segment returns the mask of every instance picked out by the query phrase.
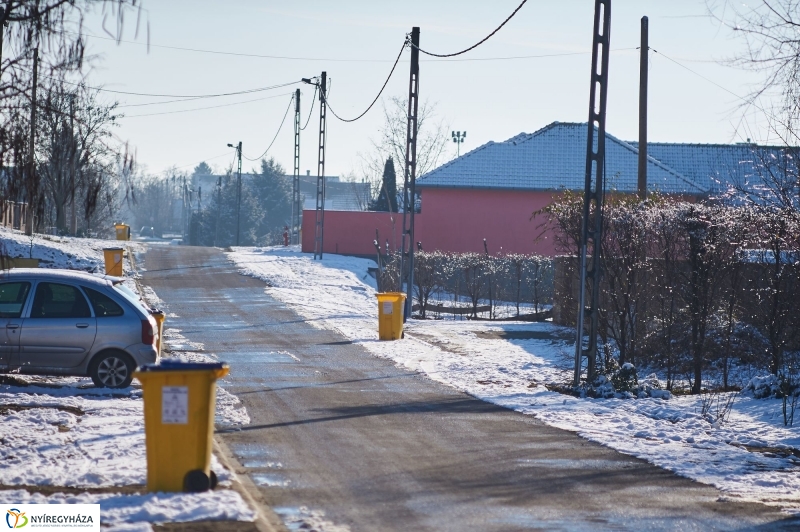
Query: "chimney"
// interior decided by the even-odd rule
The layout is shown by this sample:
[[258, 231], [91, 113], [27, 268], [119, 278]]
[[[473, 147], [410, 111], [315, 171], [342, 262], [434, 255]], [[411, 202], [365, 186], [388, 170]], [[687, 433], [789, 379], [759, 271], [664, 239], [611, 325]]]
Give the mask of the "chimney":
[[307, 176], [310, 176], [310, 170], [307, 170], [306, 173]]

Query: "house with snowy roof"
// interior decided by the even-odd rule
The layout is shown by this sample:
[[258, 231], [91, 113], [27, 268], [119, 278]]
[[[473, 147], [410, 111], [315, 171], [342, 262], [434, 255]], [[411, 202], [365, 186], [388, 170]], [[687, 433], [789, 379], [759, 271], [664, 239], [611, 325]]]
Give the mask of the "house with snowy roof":
[[[554, 122], [533, 133], [517, 135], [503, 142], [489, 142], [417, 178], [417, 187], [421, 195], [421, 209], [416, 216], [415, 239], [427, 250], [465, 251], [484, 252], [484, 238], [490, 254], [523, 253], [556, 254], [555, 243], [532, 214], [550, 204], [555, 196], [566, 190], [583, 191], [585, 179], [587, 124]], [[751, 144], [711, 145], [668, 143], [648, 143], [647, 177], [649, 190], [682, 198], [702, 198], [718, 194], [739, 183], [755, 182], [766, 161], [775, 156], [781, 148], [759, 147]], [[374, 253], [373, 241], [377, 236], [383, 248], [385, 241], [392, 250], [400, 245], [402, 214], [368, 212], [340, 215], [334, 211], [325, 213], [325, 251], [363, 255]], [[636, 193], [638, 177], [638, 143], [623, 141], [606, 132], [605, 188], [608, 193]], [[314, 226], [304, 223], [303, 251], [314, 251]]]

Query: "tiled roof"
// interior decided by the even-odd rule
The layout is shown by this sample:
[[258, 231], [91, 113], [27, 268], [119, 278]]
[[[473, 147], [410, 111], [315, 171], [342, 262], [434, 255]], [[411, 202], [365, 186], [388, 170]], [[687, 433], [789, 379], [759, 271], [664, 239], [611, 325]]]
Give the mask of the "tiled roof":
[[[785, 170], [785, 165], [794, 166], [793, 157], [783, 158], [788, 153], [785, 148], [769, 146], [760, 146], [753, 144], [700, 144], [648, 143], [648, 156], [656, 159], [697, 183], [701, 183], [713, 195], [726, 191], [733, 185], [741, 189], [757, 189], [763, 181], [762, 179], [767, 173]], [[638, 148], [638, 142], [630, 142], [631, 145]], [[788, 169], [791, 174], [797, 174]]]
[[[522, 133], [503, 142], [490, 142], [418, 178], [418, 187], [488, 188], [535, 190], [583, 189], [585, 180], [585, 159], [587, 124], [555, 122], [531, 134]], [[739, 144], [727, 145], [719, 144], [648, 143], [648, 189], [669, 193], [712, 195], [728, 190], [732, 184], [754, 190], [758, 188], [765, 173], [780, 170], [789, 175], [796, 175], [796, 161], [785, 148]], [[627, 192], [636, 192], [638, 169], [638, 143], [622, 141], [606, 132], [606, 189]]]

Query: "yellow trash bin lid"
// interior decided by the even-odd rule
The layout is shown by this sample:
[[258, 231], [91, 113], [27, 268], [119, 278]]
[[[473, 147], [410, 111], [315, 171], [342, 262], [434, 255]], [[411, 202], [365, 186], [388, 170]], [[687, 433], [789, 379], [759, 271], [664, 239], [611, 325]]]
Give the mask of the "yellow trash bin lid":
[[163, 360], [159, 363], [140, 366], [135, 373], [147, 373], [169, 371], [195, 371], [199, 370], [208, 371], [212, 373], [216, 380], [225, 376], [229, 373], [230, 368], [228, 364], [224, 362], [205, 363], [203, 362], [186, 362], [173, 358]]

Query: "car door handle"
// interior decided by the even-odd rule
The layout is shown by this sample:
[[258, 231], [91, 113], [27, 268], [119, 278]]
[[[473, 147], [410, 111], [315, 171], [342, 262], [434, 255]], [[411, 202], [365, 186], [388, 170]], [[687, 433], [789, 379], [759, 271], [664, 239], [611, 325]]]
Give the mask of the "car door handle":
[[10, 329], [15, 329], [19, 328], [19, 325], [17, 324], [7, 324], [7, 328]]
[[89, 326], [89, 324], [87, 323], [79, 323], [75, 325], [77, 326], [75, 327], [80, 328], [88, 328]]

